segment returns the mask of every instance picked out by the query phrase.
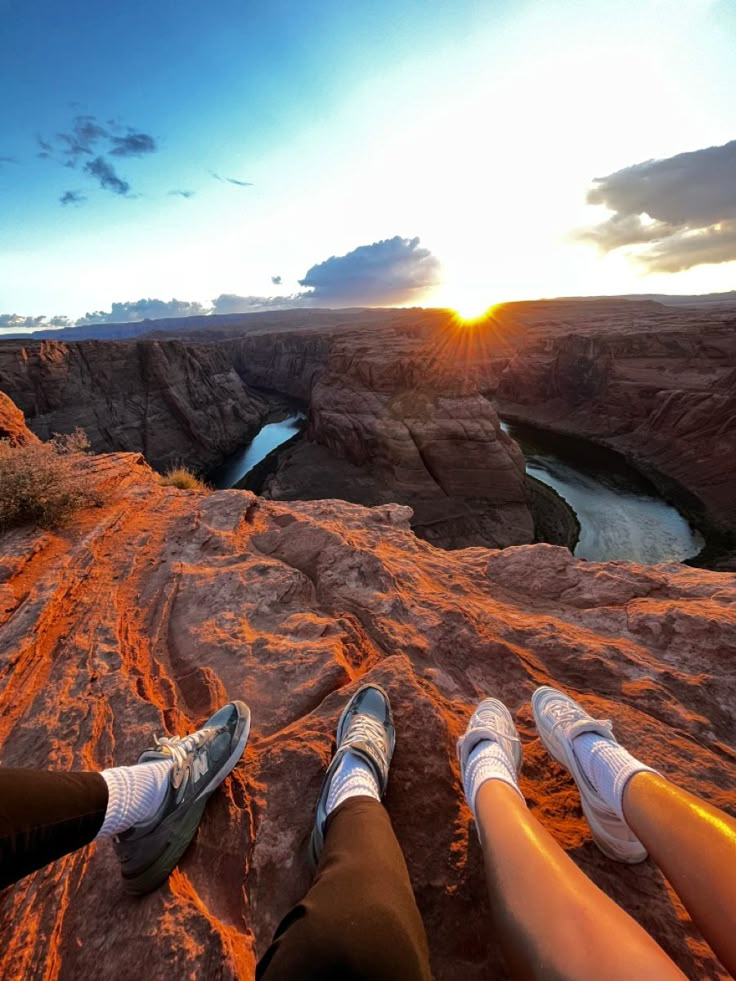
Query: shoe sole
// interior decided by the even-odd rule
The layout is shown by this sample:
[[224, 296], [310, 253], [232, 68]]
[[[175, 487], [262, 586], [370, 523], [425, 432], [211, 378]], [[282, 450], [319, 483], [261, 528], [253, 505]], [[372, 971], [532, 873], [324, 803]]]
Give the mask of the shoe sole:
[[[344, 730], [350, 707], [359, 694], [366, 688], [373, 688], [380, 691], [390, 709], [390, 702], [387, 694], [380, 684], [370, 683], [360, 687], [349, 700], [339, 718], [336, 733], [337, 750], [344, 736]], [[309, 848], [309, 856], [313, 872], [317, 868], [324, 838], [319, 834], [315, 823], [310, 839]], [[330, 773], [334, 766], [335, 756], [327, 769], [320, 794], [320, 799]]]
[[[245, 721], [243, 731], [233, 751], [223, 766], [220, 775], [192, 801], [185, 815], [179, 815], [177, 822], [171, 821], [175, 828], [165, 849], [153, 863], [133, 876], [122, 876], [125, 892], [134, 896], [141, 896], [151, 892], [166, 882], [171, 873], [183, 856], [195, 835], [209, 798], [232, 771], [245, 750], [251, 726], [251, 714], [249, 708], [243, 703], [237, 701]], [[174, 811], [170, 817], [176, 817], [178, 812]]]
[[[638, 839], [631, 841], [615, 838], [602, 829], [596, 814], [588, 805], [586, 799], [587, 786], [584, 775], [571, 748], [567, 753], [567, 743], [559, 741], [545, 724], [542, 715], [542, 707], [546, 698], [552, 692], [556, 698], [562, 697], [574, 703], [572, 699], [550, 686], [544, 686], [537, 689], [532, 696], [531, 702], [536, 726], [541, 740], [548, 751], [571, 775], [579, 791], [582, 810], [590, 828], [594, 842], [606, 856], [616, 861], [628, 864], [638, 864], [648, 857], [647, 851]], [[628, 829], [624, 822], [621, 822], [622, 827]], [[615, 846], [609, 843], [615, 841]]]

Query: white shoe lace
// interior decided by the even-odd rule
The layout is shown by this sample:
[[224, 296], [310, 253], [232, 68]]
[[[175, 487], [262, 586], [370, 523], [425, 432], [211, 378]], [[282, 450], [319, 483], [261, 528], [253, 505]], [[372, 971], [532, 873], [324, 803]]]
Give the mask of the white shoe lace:
[[471, 734], [475, 729], [484, 729], [489, 730], [494, 733], [497, 738], [501, 739], [505, 739], [513, 743], [520, 743], [520, 739], [518, 735], [507, 730], [501, 727], [497, 716], [493, 715], [487, 720], [480, 716], [476, 715], [475, 722], [467, 731], [467, 735]]
[[184, 766], [188, 761], [188, 756], [203, 744], [211, 733], [212, 729], [202, 729], [183, 737], [154, 736], [155, 747], [167, 755], [172, 757], [174, 762], [179, 766]]
[[611, 720], [594, 720], [590, 717], [579, 707], [571, 702], [561, 700], [551, 704], [547, 708], [548, 713], [552, 718], [551, 730], [554, 732], [558, 727], [570, 725], [581, 719], [588, 718], [600, 725], [611, 731], [612, 729], [612, 724]]
[[376, 749], [385, 768], [387, 771], [389, 764], [387, 750], [387, 738], [385, 729], [382, 723], [373, 716], [365, 713], [360, 713], [355, 715], [348, 728], [345, 739], [345, 743], [360, 742], [370, 743]]

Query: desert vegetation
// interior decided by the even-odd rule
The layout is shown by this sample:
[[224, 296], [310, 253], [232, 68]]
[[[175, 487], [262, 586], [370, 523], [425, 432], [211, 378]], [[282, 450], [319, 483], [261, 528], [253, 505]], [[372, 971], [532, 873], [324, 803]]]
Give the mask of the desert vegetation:
[[80, 459], [89, 448], [89, 442], [83, 430], [78, 428], [68, 435], [56, 434], [48, 442], [36, 442], [15, 446], [7, 439], [0, 440], [0, 530], [32, 522], [47, 528], [61, 525], [78, 509], [98, 502], [98, 495], [85, 488], [80, 471]]
[[203, 481], [190, 470], [184, 467], [180, 466], [169, 469], [160, 479], [163, 486], [171, 486], [181, 489], [187, 490], [206, 491], [211, 490], [210, 486]]

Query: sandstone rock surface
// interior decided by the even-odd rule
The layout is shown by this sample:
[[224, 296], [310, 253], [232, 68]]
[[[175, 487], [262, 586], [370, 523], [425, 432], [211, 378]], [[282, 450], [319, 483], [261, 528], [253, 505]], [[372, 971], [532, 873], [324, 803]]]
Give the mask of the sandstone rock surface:
[[0, 391], [0, 439], [6, 439], [14, 446], [18, 446], [33, 442], [38, 442], [38, 438], [27, 427], [24, 416], [12, 400], [4, 393]]
[[106, 494], [104, 507], [89, 509], [59, 534], [19, 528], [0, 537], [0, 759], [3, 765], [97, 768], [134, 761], [154, 732], [184, 733], [229, 697], [245, 698], [253, 712], [253, 732], [243, 761], [209, 804], [196, 840], [167, 886], [137, 903], [123, 896], [110, 844], [89, 847], [48, 867], [0, 895], [0, 977], [29, 979], [186, 978], [248, 979], [280, 918], [310, 883], [307, 848], [315, 803], [340, 709], [358, 685], [372, 679], [387, 687], [397, 716], [398, 741], [386, 802], [405, 855], [429, 936], [433, 968], [440, 981], [470, 981], [506, 976], [490, 923], [478, 841], [460, 786], [453, 746], [476, 702], [490, 692], [506, 700], [518, 724], [525, 752], [521, 783], [531, 809], [588, 874], [654, 934], [690, 978], [726, 977], [653, 864], [625, 868], [608, 861], [592, 844], [571, 779], [544, 752], [533, 727], [529, 698], [537, 684], [557, 683], [616, 724], [618, 737], [679, 784], [736, 814], [736, 577], [677, 565], [645, 567], [575, 561], [567, 550], [545, 545], [443, 552], [409, 532], [410, 509], [392, 504], [371, 509], [336, 501], [281, 503], [234, 490], [207, 494], [161, 486], [139, 454], [90, 458], [85, 479]]

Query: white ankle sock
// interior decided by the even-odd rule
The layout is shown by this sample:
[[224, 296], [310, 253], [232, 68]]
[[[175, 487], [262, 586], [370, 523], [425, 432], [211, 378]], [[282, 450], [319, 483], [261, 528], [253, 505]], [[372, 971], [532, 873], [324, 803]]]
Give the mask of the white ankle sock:
[[586, 777], [605, 802], [624, 820], [623, 807], [623, 793], [628, 780], [636, 773], [645, 771], [655, 773], [656, 771], [642, 763], [621, 746], [595, 733], [588, 732], [575, 737], [572, 743], [573, 751]]
[[516, 772], [513, 763], [503, 748], [495, 741], [486, 739], [480, 741], [472, 750], [469, 755], [462, 776], [466, 798], [475, 818], [476, 816], [475, 802], [477, 794], [482, 784], [489, 780], [495, 779], [504, 782], [516, 790], [523, 801], [524, 799], [518, 784]]
[[380, 801], [380, 794], [378, 782], [373, 770], [363, 758], [353, 753], [348, 750], [333, 774], [330, 784], [330, 788], [326, 805], [326, 811], [328, 815], [345, 800], [354, 796], [370, 796]]
[[120, 767], [103, 770], [100, 775], [106, 780], [109, 794], [107, 808], [103, 824], [96, 837], [102, 838], [121, 833], [138, 824], [142, 824], [153, 818], [163, 802], [168, 787], [173, 761], [162, 760], [147, 762], [126, 767]]

